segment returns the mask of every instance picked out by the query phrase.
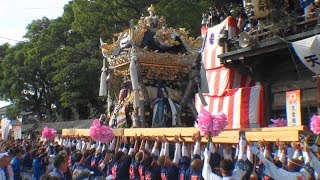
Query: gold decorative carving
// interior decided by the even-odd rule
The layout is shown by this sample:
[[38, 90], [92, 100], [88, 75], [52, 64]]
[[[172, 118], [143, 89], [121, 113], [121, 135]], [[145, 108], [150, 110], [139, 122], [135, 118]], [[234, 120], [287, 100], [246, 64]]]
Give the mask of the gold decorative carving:
[[162, 28], [157, 31], [154, 37], [155, 40], [160, 46], [165, 47], [170, 47], [175, 46], [180, 44], [179, 42], [175, 40], [175, 36], [173, 36], [176, 31], [172, 28]]
[[190, 70], [193, 62], [196, 58], [198, 54], [198, 50], [201, 46], [201, 38], [196, 38], [189, 37], [188, 33], [184, 28], [176, 29], [165, 27], [165, 19], [162, 17], [159, 18], [155, 13], [155, 9], [152, 4], [148, 9], [150, 15], [146, 17], [141, 17], [136, 26], [132, 27], [131, 31], [127, 29], [120, 33], [115, 34], [118, 40], [113, 40], [113, 44], [102, 44], [101, 47], [103, 53], [108, 55], [109, 68], [112, 69], [115, 75], [125, 76], [131, 74], [129, 73], [130, 57], [131, 57], [130, 48], [122, 48], [121, 53], [111, 57], [112, 52], [120, 49], [120, 48], [124, 38], [126, 43], [126, 37], [130, 33], [132, 40], [136, 46], [140, 47], [146, 31], [151, 31], [155, 32], [154, 39], [158, 46], [165, 48], [169, 48], [180, 44], [178, 40], [177, 42], [175, 36], [179, 36], [187, 50], [186, 54], [179, 54], [161, 53], [150, 51], [147, 46], [144, 49], [136, 48], [137, 61], [141, 69], [141, 73], [144, 78], [151, 79], [155, 78], [161, 80], [175, 80], [184, 77]]

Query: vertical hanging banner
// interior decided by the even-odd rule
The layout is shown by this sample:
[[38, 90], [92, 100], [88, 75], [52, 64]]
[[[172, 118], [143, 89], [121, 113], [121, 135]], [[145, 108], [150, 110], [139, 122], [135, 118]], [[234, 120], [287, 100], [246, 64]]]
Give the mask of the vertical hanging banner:
[[286, 92], [286, 108], [288, 125], [289, 127], [292, 126], [301, 126], [301, 113], [300, 102], [301, 104], [300, 98], [300, 94], [301, 94], [300, 90], [294, 90], [296, 91], [292, 91]]
[[13, 126], [14, 138], [14, 140], [21, 139], [22, 139], [21, 127], [22, 126], [17, 125]]
[[297, 55], [304, 65], [308, 68], [313, 72], [317, 74], [320, 73], [320, 35], [316, 35], [309, 38], [304, 39], [299, 41], [293, 42], [292, 45]]
[[10, 129], [10, 120], [3, 118], [1, 121], [2, 137], [3, 140], [7, 140], [8, 138], [9, 133]]
[[269, 15], [270, 13], [270, 1], [268, 0], [243, 0], [244, 9], [248, 17], [252, 19], [256, 19], [263, 18]]

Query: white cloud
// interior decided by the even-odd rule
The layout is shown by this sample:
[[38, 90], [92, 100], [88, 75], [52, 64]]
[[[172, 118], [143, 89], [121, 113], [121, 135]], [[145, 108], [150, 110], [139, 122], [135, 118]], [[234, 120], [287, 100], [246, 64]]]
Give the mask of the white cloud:
[[15, 41], [11, 41], [1, 38], [6, 38], [18, 40], [23, 40], [23, 35], [25, 34], [27, 25], [33, 21], [31, 20], [39, 19], [45, 16], [51, 19], [57, 18], [62, 15], [64, 5], [71, 0], [0, 0], [0, 38], [0, 44], [10, 41], [8, 42], [12, 44], [16, 43]]

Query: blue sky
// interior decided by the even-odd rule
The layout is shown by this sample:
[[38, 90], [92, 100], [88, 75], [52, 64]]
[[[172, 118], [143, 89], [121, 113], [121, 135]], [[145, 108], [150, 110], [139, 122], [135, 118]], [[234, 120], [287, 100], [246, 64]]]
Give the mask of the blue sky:
[[[16, 40], [21, 41], [26, 31], [26, 26], [30, 23], [35, 19], [39, 19], [45, 16], [51, 19], [57, 18], [62, 15], [63, 11], [63, 7], [69, 0], [0, 0], [0, 44], [8, 42], [13, 45], [18, 41], [13, 41]], [[0, 101], [0, 107], [9, 104], [6, 102]]]

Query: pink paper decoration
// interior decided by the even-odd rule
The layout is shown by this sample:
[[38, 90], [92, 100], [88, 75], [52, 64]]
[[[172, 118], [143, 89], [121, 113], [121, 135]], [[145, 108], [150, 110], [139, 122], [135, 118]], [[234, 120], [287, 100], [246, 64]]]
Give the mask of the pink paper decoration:
[[287, 126], [287, 120], [282, 118], [277, 118], [279, 119], [271, 119], [271, 120], [274, 124], [269, 125], [269, 127], [283, 127]]
[[92, 122], [92, 126], [90, 128], [90, 137], [97, 141], [104, 143], [108, 143], [109, 142], [114, 138], [114, 134], [112, 129], [108, 126], [102, 125], [101, 127], [101, 124], [99, 120], [97, 119]]
[[205, 134], [205, 135], [209, 135], [209, 131], [211, 136], [217, 136], [227, 127], [228, 123], [226, 114], [222, 113], [220, 113], [217, 115], [212, 115], [207, 111], [203, 109], [201, 109], [200, 113], [198, 116], [198, 122], [195, 122], [195, 127], [199, 128], [201, 132]]
[[43, 127], [42, 134], [42, 138], [46, 138], [44, 139], [54, 141], [55, 138], [57, 134], [57, 131], [53, 128], [48, 128], [47, 125], [44, 129]]
[[310, 123], [310, 128], [313, 133], [317, 135], [320, 135], [320, 117], [315, 115], [313, 116], [312, 117]]

